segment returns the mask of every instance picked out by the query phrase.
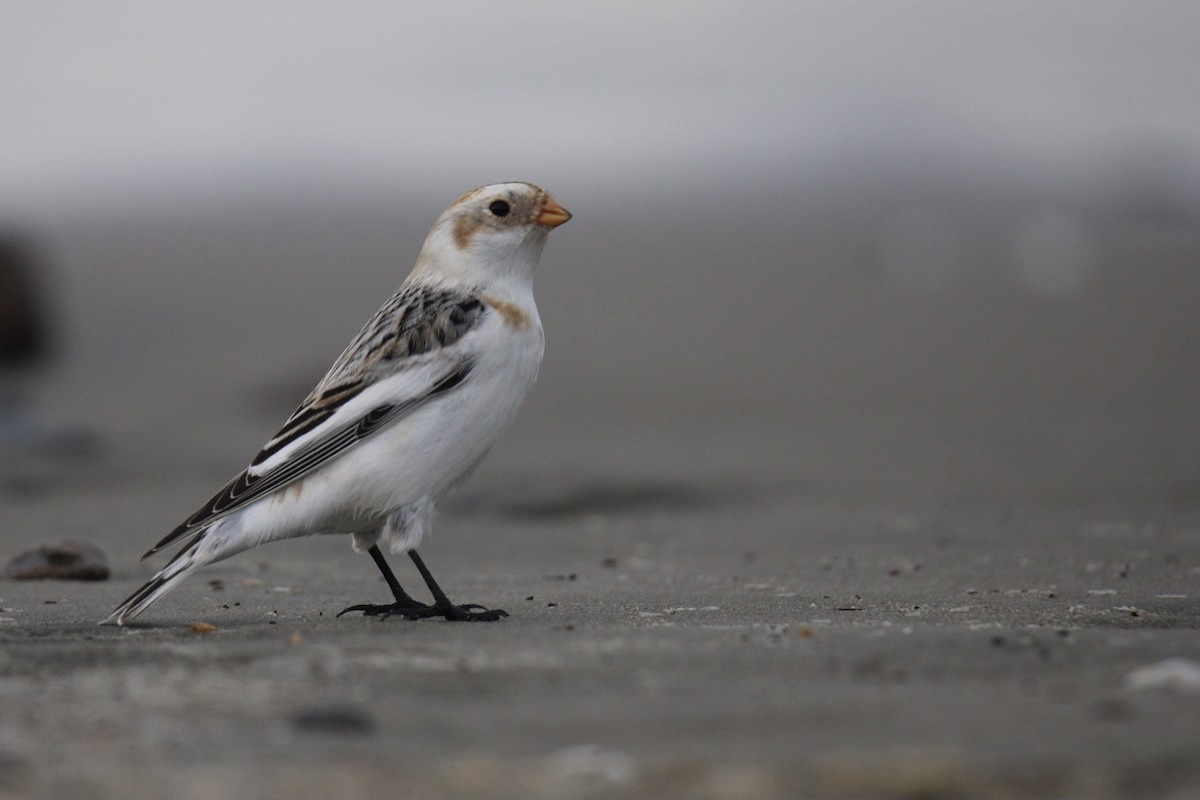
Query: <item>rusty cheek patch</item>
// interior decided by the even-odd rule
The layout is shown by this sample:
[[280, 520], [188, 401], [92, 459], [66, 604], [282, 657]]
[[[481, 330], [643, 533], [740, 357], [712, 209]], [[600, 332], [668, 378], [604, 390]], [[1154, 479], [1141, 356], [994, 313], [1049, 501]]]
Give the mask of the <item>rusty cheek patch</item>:
[[470, 243], [475, 233], [480, 227], [479, 223], [471, 219], [463, 217], [458, 220], [454, 223], [452, 233], [456, 246], [460, 249], [465, 249]]
[[506, 301], [483, 294], [480, 298], [490, 307], [500, 313], [506, 324], [515, 329], [524, 329], [529, 325], [530, 321], [529, 315], [517, 306]]

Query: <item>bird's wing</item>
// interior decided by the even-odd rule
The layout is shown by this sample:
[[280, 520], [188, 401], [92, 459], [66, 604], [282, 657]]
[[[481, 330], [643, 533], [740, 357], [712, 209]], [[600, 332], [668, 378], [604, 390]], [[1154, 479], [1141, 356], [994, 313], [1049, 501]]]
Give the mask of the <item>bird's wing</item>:
[[[367, 323], [315, 389], [244, 470], [196, 512], [148, 551], [143, 558], [204, 528], [223, 517], [311, 473], [408, 413], [461, 385], [471, 374], [475, 353], [470, 334], [476, 330], [489, 308], [470, 294], [414, 287], [400, 291]], [[351, 402], [371, 394], [379, 395], [377, 403]], [[392, 391], [368, 393], [370, 388], [387, 383]], [[345, 413], [358, 405], [358, 413]]]

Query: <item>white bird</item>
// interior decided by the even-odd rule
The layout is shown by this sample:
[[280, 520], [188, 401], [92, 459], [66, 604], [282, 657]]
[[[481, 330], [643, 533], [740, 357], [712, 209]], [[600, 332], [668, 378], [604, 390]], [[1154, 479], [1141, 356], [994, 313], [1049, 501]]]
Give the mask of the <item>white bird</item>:
[[[464, 194], [438, 218], [427, 238], [409, 277], [362, 329], [307, 398], [246, 468], [199, 510], [142, 556], [181, 542], [182, 548], [154, 577], [121, 604], [101, 623], [125, 625], [199, 567], [271, 541], [323, 533], [350, 533], [355, 549], [372, 555], [394, 595], [393, 604], [352, 606], [343, 612], [457, 620], [494, 620], [507, 615], [503, 610], [451, 604], [415, 551], [430, 528], [435, 502], [466, 479], [511, 422], [537, 374], [543, 353], [543, 331], [531, 288], [533, 274], [549, 231], [572, 217], [541, 187], [515, 182], [486, 186]], [[394, 554], [407, 552], [431, 591], [433, 604], [420, 603], [402, 589], [377, 546], [382, 539]]]

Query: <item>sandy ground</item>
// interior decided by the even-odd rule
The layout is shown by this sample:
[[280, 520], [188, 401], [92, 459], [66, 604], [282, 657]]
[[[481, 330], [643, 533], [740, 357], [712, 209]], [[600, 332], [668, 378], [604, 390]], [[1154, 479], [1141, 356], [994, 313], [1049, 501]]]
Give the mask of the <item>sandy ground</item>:
[[[283, 543], [207, 568], [125, 630], [94, 625], [149, 572], [134, 559], [150, 537], [128, 535], [149, 514], [186, 508], [209, 485], [200, 480], [83, 480], [6, 499], [5, 519], [29, 541], [64, 533], [63, 523], [102, 505], [113, 516], [88, 531], [114, 554], [115, 577], [107, 583], [11, 582], [0, 583], [0, 796], [17, 797], [523, 797], [1187, 797], [1200, 790], [1198, 694], [1129, 688], [1130, 671], [1174, 656], [1197, 656], [1200, 518], [1193, 502], [1136, 514], [1127, 502], [1105, 509], [1090, 501], [916, 503], [842, 498], [778, 481], [715, 486], [685, 481], [526, 479], [517, 447], [463, 496], [448, 504], [426, 558], [454, 598], [507, 608], [513, 616], [492, 625], [333, 617], [343, 606], [387, 597], [373, 566], [339, 539]], [[416, 589], [412, 567], [397, 561], [398, 572]], [[212, 634], [194, 631], [193, 621], [217, 626]]]
[[[0, 483], [1, 557], [64, 535], [87, 536], [108, 549], [115, 575], [103, 584], [0, 581], [0, 798], [692, 797], [715, 798], [1200, 797], [1200, 694], [1193, 688], [1138, 689], [1130, 673], [1174, 656], [1200, 662], [1200, 428], [1195, 421], [1196, 253], [1189, 241], [1126, 244], [1079, 294], [1044, 299], [988, 282], [930, 295], [904, 294], [844, 260], [854, 247], [792, 231], [781, 214], [771, 235], [728, 242], [729, 230], [691, 233], [687, 260], [666, 258], [681, 240], [668, 235], [598, 245], [623, 221], [563, 199], [579, 217], [549, 248], [541, 302], [551, 344], [543, 376], [518, 424], [461, 494], [446, 503], [424, 557], [454, 599], [508, 609], [512, 617], [490, 625], [333, 617], [343, 606], [387, 598], [374, 567], [341, 540], [283, 542], [204, 569], [125, 630], [94, 624], [153, 571], [136, 557], [240, 468], [396, 279], [381, 257], [394, 234], [270, 229], [260, 238], [93, 233], [58, 242], [63, 313], [74, 336], [65, 363], [30, 390], [51, 422], [84, 426], [100, 439], [96, 453], [54, 456], [9, 449]], [[311, 267], [350, 238], [364, 248], [362, 285]], [[753, 270], [732, 279], [720, 264], [748, 247]], [[808, 272], [798, 272], [784, 235], [806, 238]], [[418, 590], [411, 565], [395, 562], [402, 581]], [[1138, 281], [1116, 267], [1138, 263]], [[277, 281], [284, 264], [300, 278]], [[226, 302], [227, 322], [210, 324]]]

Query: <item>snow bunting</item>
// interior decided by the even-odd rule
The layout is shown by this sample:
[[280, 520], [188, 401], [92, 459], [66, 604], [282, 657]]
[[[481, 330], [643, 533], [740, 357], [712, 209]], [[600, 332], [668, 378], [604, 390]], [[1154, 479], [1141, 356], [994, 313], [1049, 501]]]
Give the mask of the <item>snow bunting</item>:
[[[322, 533], [350, 533], [354, 548], [370, 553], [394, 595], [394, 604], [353, 606], [342, 612], [456, 620], [495, 620], [508, 615], [502, 610], [450, 603], [415, 550], [429, 530], [436, 501], [466, 479], [510, 423], [537, 374], [543, 351], [543, 333], [532, 290], [532, 277], [549, 231], [572, 218], [544, 189], [516, 182], [486, 186], [466, 193], [443, 213], [429, 233], [411, 274], [353, 340], [318, 385], [240, 474], [143, 557], [180, 542], [183, 547], [154, 577], [115, 609], [103, 623], [126, 624], [199, 567], [271, 541]], [[378, 546], [382, 540], [394, 554], [407, 552], [433, 595], [430, 605], [413, 599], [400, 586]]]

